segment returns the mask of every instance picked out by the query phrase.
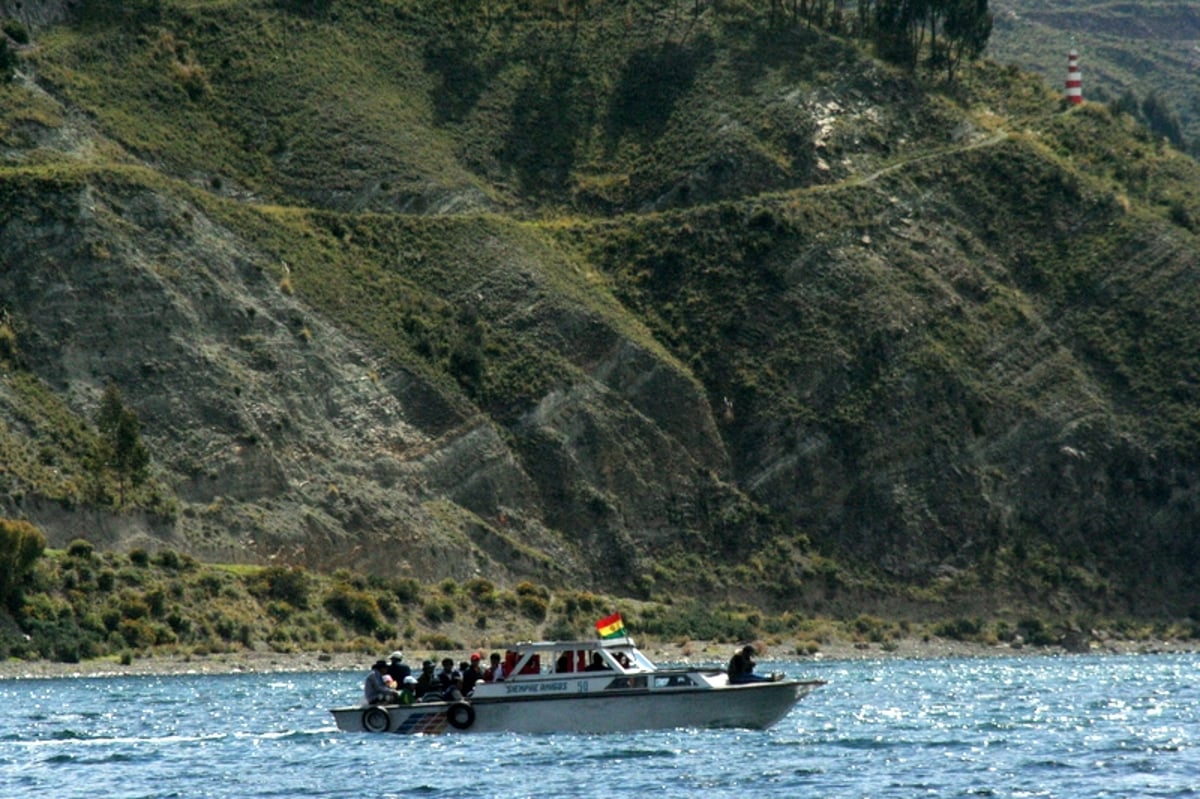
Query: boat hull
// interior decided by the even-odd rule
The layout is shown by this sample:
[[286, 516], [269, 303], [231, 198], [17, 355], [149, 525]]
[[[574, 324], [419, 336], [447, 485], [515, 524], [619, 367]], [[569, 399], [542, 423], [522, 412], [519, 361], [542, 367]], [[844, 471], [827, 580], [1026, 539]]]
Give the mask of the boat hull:
[[784, 718], [798, 700], [823, 683], [819, 681], [780, 680], [699, 690], [690, 689], [593, 693], [563, 695], [483, 698], [461, 703], [433, 702], [403, 706], [339, 707], [331, 711], [339, 728], [346, 731], [439, 734], [449, 732], [505, 732], [534, 733], [557, 732], [604, 733], [654, 729], [685, 728], [727, 728], [766, 729]]

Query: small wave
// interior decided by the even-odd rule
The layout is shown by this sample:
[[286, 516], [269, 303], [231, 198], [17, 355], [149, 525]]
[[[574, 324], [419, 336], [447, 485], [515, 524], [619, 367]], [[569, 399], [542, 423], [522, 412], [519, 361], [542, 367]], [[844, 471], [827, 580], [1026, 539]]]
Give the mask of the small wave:
[[587, 761], [594, 760], [608, 762], [613, 762], [627, 759], [630, 760], [651, 759], [663, 757], [674, 757], [679, 755], [678, 751], [669, 749], [650, 749], [628, 748], [600, 752], [584, 755], [581, 759]]
[[185, 743], [217, 741], [230, 737], [223, 733], [187, 736], [181, 735], [168, 735], [157, 737], [111, 736], [90, 735], [72, 730], [56, 731], [50, 738], [31, 740], [27, 739], [16, 741], [17, 745], [32, 748], [57, 747], [65, 746], [98, 747], [109, 745], [171, 745]]
[[1076, 770], [1078, 766], [1074, 764], [1051, 758], [1049, 759], [1040, 760], [1027, 763], [1028, 767], [1044, 769], [1061, 770]]
[[[435, 796], [443, 793], [443, 789], [436, 786], [425, 785], [404, 786], [403, 796]], [[398, 796], [402, 794], [395, 794]]]
[[331, 729], [295, 730], [285, 730], [262, 733], [248, 734], [242, 736], [250, 739], [296, 741], [302, 741], [316, 739], [326, 740], [332, 732], [337, 732], [336, 728]]
[[120, 764], [134, 764], [151, 762], [158, 759], [157, 755], [152, 753], [135, 753], [122, 751], [98, 756], [94, 755], [88, 756], [76, 753], [66, 752], [54, 754], [40, 761], [49, 765], [71, 765], [90, 766]]
[[64, 753], [64, 754], [53, 755], [44, 759], [42, 762], [53, 765], [71, 763], [76, 762], [77, 758], [73, 755]]
[[911, 745], [905, 741], [891, 741], [878, 738], [841, 738], [819, 742], [825, 745], [858, 750], [882, 750]]

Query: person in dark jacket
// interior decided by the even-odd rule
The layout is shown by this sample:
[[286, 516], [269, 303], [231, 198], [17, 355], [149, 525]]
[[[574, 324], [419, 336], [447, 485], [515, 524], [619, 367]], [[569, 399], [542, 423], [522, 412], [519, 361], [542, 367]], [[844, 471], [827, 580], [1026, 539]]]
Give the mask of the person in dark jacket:
[[405, 678], [410, 676], [412, 672], [410, 667], [403, 662], [403, 652], [398, 650], [391, 653], [387, 670], [388, 675], [392, 677], [398, 687], [404, 684]]
[[481, 664], [482, 655], [477, 652], [471, 655], [469, 664], [462, 674], [463, 684], [463, 693], [469, 695], [473, 690], [476, 683], [482, 681], [484, 677], [484, 673]]
[[739, 684], [752, 682], [767, 681], [768, 678], [754, 673], [755, 663], [753, 659], [756, 652], [752, 645], [747, 644], [733, 655], [728, 667], [728, 679], [731, 684]]
[[431, 660], [424, 660], [422, 664], [422, 670], [420, 674], [417, 678], [417, 682], [415, 688], [415, 694], [417, 698], [422, 698], [427, 694], [432, 692], [436, 693], [438, 689], [435, 679], [434, 664]]

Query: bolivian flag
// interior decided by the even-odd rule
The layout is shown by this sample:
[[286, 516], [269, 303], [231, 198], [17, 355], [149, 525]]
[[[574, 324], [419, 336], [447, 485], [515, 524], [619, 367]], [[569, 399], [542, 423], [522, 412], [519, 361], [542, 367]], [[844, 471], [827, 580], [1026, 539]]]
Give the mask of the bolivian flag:
[[601, 639], [612, 639], [624, 637], [626, 633], [623, 621], [620, 613], [615, 613], [596, 622], [596, 629], [598, 634]]

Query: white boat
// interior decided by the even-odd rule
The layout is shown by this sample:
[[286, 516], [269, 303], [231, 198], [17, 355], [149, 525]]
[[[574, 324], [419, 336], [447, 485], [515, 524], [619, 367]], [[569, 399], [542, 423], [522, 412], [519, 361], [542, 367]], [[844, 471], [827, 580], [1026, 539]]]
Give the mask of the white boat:
[[350, 706], [331, 709], [339, 730], [350, 731], [439, 734], [445, 732], [561, 732], [598, 733], [667, 728], [731, 728], [766, 729], [781, 720], [801, 698], [825, 683], [818, 680], [794, 680], [775, 673], [765, 680], [733, 684], [723, 668], [657, 667], [626, 637], [612, 640], [519, 643], [508, 650], [505, 680], [477, 683], [470, 695], [462, 700]]

